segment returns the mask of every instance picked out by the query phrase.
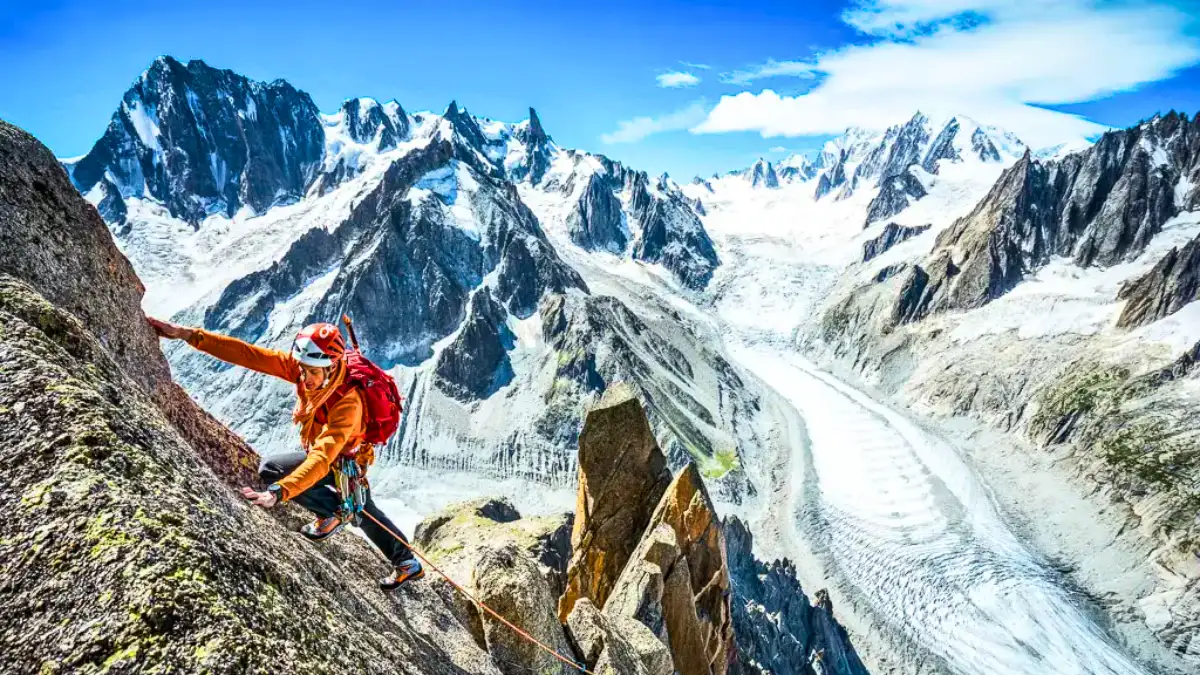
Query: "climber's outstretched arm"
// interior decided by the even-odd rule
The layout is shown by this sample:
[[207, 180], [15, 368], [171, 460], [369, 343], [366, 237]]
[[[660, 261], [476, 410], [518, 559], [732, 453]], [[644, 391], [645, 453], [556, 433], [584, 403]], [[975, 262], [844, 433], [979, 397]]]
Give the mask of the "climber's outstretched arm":
[[168, 339], [179, 339], [187, 341], [190, 345], [223, 361], [296, 383], [300, 376], [300, 366], [290, 355], [284, 352], [265, 348], [250, 344], [236, 338], [225, 336], [199, 329], [180, 326], [148, 317], [147, 321], [159, 336]]

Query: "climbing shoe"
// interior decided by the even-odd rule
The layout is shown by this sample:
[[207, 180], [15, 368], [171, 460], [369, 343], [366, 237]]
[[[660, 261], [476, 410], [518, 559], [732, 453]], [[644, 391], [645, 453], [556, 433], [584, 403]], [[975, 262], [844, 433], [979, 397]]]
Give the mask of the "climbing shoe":
[[342, 529], [345, 523], [337, 516], [327, 518], [319, 519], [311, 523], [306, 524], [300, 528], [300, 532], [309, 539], [315, 541], [321, 541], [335, 534]]
[[386, 592], [392, 591], [409, 581], [423, 578], [425, 574], [423, 567], [417, 560], [410, 560], [396, 566], [392, 575], [383, 578], [379, 580], [379, 585], [382, 590]]

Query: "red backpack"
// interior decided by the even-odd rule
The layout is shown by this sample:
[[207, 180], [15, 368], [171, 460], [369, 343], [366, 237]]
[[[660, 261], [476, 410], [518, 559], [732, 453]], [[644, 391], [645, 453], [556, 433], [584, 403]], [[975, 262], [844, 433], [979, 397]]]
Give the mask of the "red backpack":
[[403, 409], [403, 398], [399, 392], [395, 380], [381, 368], [365, 357], [356, 349], [346, 351], [343, 357], [346, 368], [346, 378], [339, 391], [336, 395], [339, 399], [352, 388], [357, 388], [363, 400], [365, 417], [364, 443], [373, 445], [386, 443], [397, 431]]

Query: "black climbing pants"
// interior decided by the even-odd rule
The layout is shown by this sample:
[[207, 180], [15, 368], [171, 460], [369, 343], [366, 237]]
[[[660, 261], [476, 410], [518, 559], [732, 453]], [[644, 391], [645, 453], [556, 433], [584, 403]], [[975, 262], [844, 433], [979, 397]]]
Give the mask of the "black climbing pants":
[[[297, 503], [322, 519], [335, 516], [342, 501], [334, 481], [333, 470], [303, 493], [294, 496], [290, 501]], [[360, 526], [371, 542], [396, 566], [413, 558], [410, 550], [372, 520], [363, 516]], [[260, 478], [268, 485], [282, 479], [298, 467], [307, 456], [301, 450], [270, 456], [263, 459], [259, 470]], [[368, 489], [364, 512], [374, 517], [381, 524], [403, 538], [404, 534], [376, 505]]]

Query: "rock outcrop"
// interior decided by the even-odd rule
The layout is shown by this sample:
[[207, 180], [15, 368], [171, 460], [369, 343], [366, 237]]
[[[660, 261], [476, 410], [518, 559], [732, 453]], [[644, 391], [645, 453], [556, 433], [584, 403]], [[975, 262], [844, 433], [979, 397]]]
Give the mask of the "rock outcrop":
[[132, 197], [151, 197], [166, 205], [171, 214], [194, 224], [215, 211], [231, 216], [244, 205], [260, 212], [277, 203], [300, 198], [316, 177], [324, 151], [324, 135], [318, 110], [309, 96], [282, 80], [266, 83], [252, 81], [231, 71], [212, 68], [199, 59], [183, 64], [167, 56], [158, 58], [127, 92], [106, 131], [90, 152], [71, 167], [74, 183], [84, 194], [99, 186], [104, 191], [110, 215], [124, 209], [115, 202]]
[[[482, 499], [454, 505], [426, 519], [418, 526], [414, 541], [439, 568], [461, 583], [482, 602], [561, 654], [570, 655], [571, 651], [556, 613], [555, 600], [566, 560], [560, 544], [570, 525], [570, 517], [523, 518], [506, 500]], [[470, 626], [476, 643], [488, 652], [505, 675], [523, 675], [528, 672], [569, 674], [574, 670], [517, 634], [437, 577], [430, 582], [453, 606], [462, 623]]]
[[929, 230], [932, 225], [910, 226], [904, 226], [893, 223], [888, 223], [878, 237], [864, 242], [863, 247], [862, 262], [867, 262], [890, 249], [897, 244], [919, 235]]
[[896, 175], [881, 180], [879, 192], [869, 204], [865, 226], [878, 221], [895, 216], [908, 207], [910, 203], [926, 196], [927, 192], [918, 178], [908, 171], [904, 171]]
[[764, 563], [752, 557], [753, 537], [743, 522], [736, 518], [729, 518], [723, 524], [732, 593], [732, 616], [739, 657], [735, 672], [747, 674], [864, 675], [868, 672], [861, 662], [845, 631], [835, 619], [827, 593], [818, 590], [811, 603], [797, 580], [795, 566], [787, 559]]
[[554, 150], [552, 139], [544, 130], [537, 112], [531, 107], [529, 111], [529, 119], [527, 124], [518, 128], [516, 136], [525, 146], [525, 156], [524, 161], [510, 168], [510, 177], [514, 180], [527, 180], [534, 185], [541, 183], [551, 164]]
[[143, 318], [139, 303], [144, 289], [129, 263], [116, 246], [107, 227], [96, 212], [73, 188], [62, 168], [48, 150], [28, 134], [0, 120], [0, 250], [0, 271], [28, 283], [51, 303], [78, 318], [107, 351], [120, 369], [153, 401], [214, 471], [227, 478], [248, 483], [256, 478], [257, 458], [247, 445], [198, 407], [178, 385], [171, 381], [169, 367], [158, 346], [158, 340]]
[[772, 164], [764, 159], [759, 158], [754, 164], [742, 173], [743, 177], [750, 183], [752, 187], [779, 188], [779, 178]]
[[629, 196], [629, 210], [635, 229], [640, 235], [633, 248], [634, 259], [661, 264], [670, 271], [687, 287], [698, 290], [706, 287], [720, 261], [709, 235], [678, 186], [664, 176], [657, 181], [651, 190], [644, 171], [626, 175], [626, 186]]
[[433, 371], [438, 385], [449, 394], [467, 401], [486, 398], [512, 380], [512, 369], [508, 354], [514, 343], [514, 338], [506, 325], [504, 309], [494, 297], [488, 288], [481, 288], [471, 299], [465, 321], [458, 333], [439, 355]]
[[1116, 323], [1121, 327], [1134, 327], [1147, 324], [1176, 312], [1197, 298], [1200, 291], [1200, 238], [1191, 240], [1181, 248], [1173, 248], [1146, 274], [1123, 285], [1118, 294], [1118, 299], [1127, 301]]
[[[714, 507], [695, 465], [690, 463], [671, 483], [652, 516], [646, 532], [625, 569], [617, 580], [603, 609], [607, 615], [635, 618], [649, 628], [669, 647], [674, 659], [674, 671], [686, 675], [724, 675], [736, 656], [729, 602], [729, 575], [725, 560], [725, 545]], [[649, 664], [658, 662], [652, 654], [645, 662]]]
[[390, 102], [388, 109], [371, 98], [353, 98], [344, 102], [340, 110], [341, 123], [345, 125], [347, 135], [357, 143], [371, 145], [376, 149], [382, 151], [391, 149], [408, 136], [411, 125], [407, 114], [398, 102]]
[[566, 589], [559, 602], [559, 618], [565, 622], [579, 599], [586, 597], [602, 608], [651, 519], [652, 514], [671, 479], [665, 458], [658, 446], [641, 405], [629, 386], [615, 386], [608, 390], [597, 406], [588, 411], [579, 440], [579, 481], [575, 520], [571, 539], [573, 554], [567, 573]]
[[568, 216], [567, 223], [568, 232], [572, 241], [587, 250], [605, 250], [618, 254], [623, 253], [628, 245], [629, 233], [621, 205], [614, 192], [608, 176], [601, 174], [594, 174], [588, 178], [587, 186], [583, 192], [576, 209]]

